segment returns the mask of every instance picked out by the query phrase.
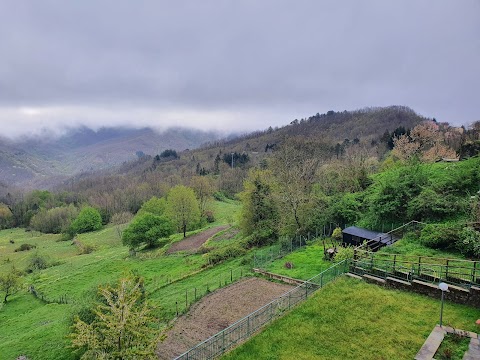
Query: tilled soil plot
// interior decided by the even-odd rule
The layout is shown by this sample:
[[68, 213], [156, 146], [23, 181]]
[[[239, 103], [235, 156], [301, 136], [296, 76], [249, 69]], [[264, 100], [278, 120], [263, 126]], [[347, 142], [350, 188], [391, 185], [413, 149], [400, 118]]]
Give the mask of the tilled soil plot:
[[223, 226], [215, 227], [194, 235], [190, 236], [185, 239], [175, 243], [168, 249], [166, 253], [169, 254], [180, 251], [189, 251], [193, 252], [197, 250], [200, 246], [217, 233], [224, 230], [230, 226], [225, 225]]
[[216, 291], [206, 296], [193, 306], [187, 314], [179, 318], [167, 334], [167, 338], [158, 346], [157, 351], [160, 359], [165, 360], [173, 359], [202, 341], [208, 338], [281, 295], [293, 287], [285, 284], [274, 283], [260, 278], [248, 278]]

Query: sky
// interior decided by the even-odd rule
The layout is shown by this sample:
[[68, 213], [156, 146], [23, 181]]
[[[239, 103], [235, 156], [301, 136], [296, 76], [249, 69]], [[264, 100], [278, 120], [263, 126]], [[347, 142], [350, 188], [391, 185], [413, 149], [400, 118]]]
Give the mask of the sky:
[[480, 120], [480, 0], [375, 0], [190, 0], [152, 1], [94, 0], [71, 1], [0, 0], [0, 136], [12, 137], [40, 132], [55, 134], [76, 126], [85, 125], [95, 129], [104, 126], [154, 127], [160, 129], [176, 126], [227, 132], [263, 129], [331, 110], [353, 110], [370, 106], [407, 105], [422, 115], [458, 125]]

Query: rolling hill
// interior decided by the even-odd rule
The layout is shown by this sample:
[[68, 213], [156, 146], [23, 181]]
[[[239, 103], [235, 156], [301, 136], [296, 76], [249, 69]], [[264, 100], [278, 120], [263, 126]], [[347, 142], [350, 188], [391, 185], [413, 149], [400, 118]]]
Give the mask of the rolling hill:
[[0, 138], [0, 182], [19, 187], [49, 187], [62, 180], [81, 172], [107, 169], [135, 159], [145, 154], [156, 154], [166, 149], [174, 149], [178, 151], [195, 148], [204, 143], [218, 138], [218, 134], [211, 132], [205, 132], [188, 129], [172, 128], [163, 132], [157, 132], [150, 128], [137, 129], [115, 128], [103, 128], [97, 131], [85, 127], [73, 130], [59, 138], [23, 138], [15, 141]]

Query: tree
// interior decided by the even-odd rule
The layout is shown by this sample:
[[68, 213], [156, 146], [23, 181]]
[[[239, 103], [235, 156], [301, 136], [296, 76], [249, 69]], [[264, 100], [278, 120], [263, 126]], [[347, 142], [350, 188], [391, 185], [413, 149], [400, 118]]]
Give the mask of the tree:
[[78, 210], [72, 203], [67, 207], [56, 207], [48, 210], [44, 209], [40, 210], [36, 215], [34, 215], [30, 221], [30, 226], [35, 230], [40, 231], [44, 233], [53, 233], [58, 234], [67, 231], [70, 226], [72, 221], [78, 214]]
[[207, 206], [208, 202], [211, 198], [214, 192], [214, 187], [212, 181], [209, 177], [201, 176], [196, 176], [191, 178], [191, 186], [193, 189], [198, 200], [201, 214], [202, 216], [205, 215], [205, 211], [207, 210]]
[[170, 221], [164, 216], [160, 216], [145, 212], [137, 215], [123, 232], [122, 235], [122, 241], [124, 245], [129, 245], [132, 249], [144, 243], [146, 243], [148, 247], [153, 247], [157, 244], [159, 239], [167, 237], [173, 233], [173, 227]]
[[4, 299], [4, 303], [7, 303], [7, 298], [12, 295], [19, 291], [21, 287], [20, 274], [13, 265], [10, 271], [5, 274], [0, 275], [0, 290], [4, 291], [5, 293]]
[[145, 213], [145, 212], [160, 216], [164, 214], [166, 206], [166, 199], [162, 197], [163, 198], [158, 198], [154, 195], [150, 200], [146, 201], [142, 206], [139, 211], [139, 213]]
[[127, 277], [119, 281], [117, 287], [100, 287], [99, 292], [104, 301], [96, 306], [94, 321], [89, 324], [76, 317], [71, 335], [72, 347], [80, 350], [85, 349], [81, 359], [120, 359], [124, 360], [135, 359], [156, 359], [155, 350], [157, 344], [161, 339], [157, 330], [150, 326], [155, 322], [148, 304], [144, 299], [143, 280]]
[[8, 206], [2, 203], [0, 203], [0, 229], [10, 228], [13, 224], [13, 215], [11, 211]]
[[182, 231], [185, 238], [187, 229], [199, 223], [200, 217], [200, 212], [199, 205], [194, 193], [193, 189], [181, 185], [177, 185], [170, 190], [167, 197], [167, 207], [166, 212], [174, 225], [177, 227], [178, 231]]
[[244, 190], [241, 194], [242, 205], [242, 211], [240, 219], [240, 226], [245, 235], [253, 235], [256, 245], [262, 245], [277, 238], [278, 234], [278, 209], [273, 194], [272, 172], [268, 170], [251, 170], [249, 176], [244, 184]]
[[272, 161], [272, 170], [275, 176], [278, 190], [277, 194], [281, 203], [284, 217], [283, 222], [287, 227], [291, 226], [295, 227], [294, 231], [299, 231], [303, 230], [304, 226], [301, 222], [299, 214], [302, 207], [308, 203], [311, 187], [315, 179], [315, 174], [320, 162], [320, 157], [318, 151], [322, 149], [320, 145], [315, 143], [293, 138], [294, 139], [285, 139], [281, 147], [275, 151]]
[[410, 133], [402, 135], [394, 139], [394, 147], [393, 152], [396, 157], [403, 161], [407, 161], [418, 156], [425, 162], [433, 162], [443, 158], [457, 158], [456, 152], [448, 146], [445, 142], [446, 125], [441, 128], [436, 122], [430, 121], [426, 121], [414, 127]]
[[71, 229], [73, 233], [83, 233], [91, 231], [99, 230], [102, 226], [102, 219], [99, 211], [92, 207], [84, 207], [80, 212], [71, 225]]

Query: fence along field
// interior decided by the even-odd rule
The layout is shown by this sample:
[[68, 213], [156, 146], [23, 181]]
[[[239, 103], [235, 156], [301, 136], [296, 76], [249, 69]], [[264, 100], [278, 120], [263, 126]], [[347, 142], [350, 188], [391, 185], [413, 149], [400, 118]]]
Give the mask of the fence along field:
[[246, 340], [264, 326], [273, 320], [284, 315], [289, 310], [299, 303], [305, 300], [313, 293], [349, 270], [349, 261], [343, 260], [291, 290], [238, 321], [176, 358], [176, 360], [204, 360], [213, 359], [221, 355], [238, 344]]

